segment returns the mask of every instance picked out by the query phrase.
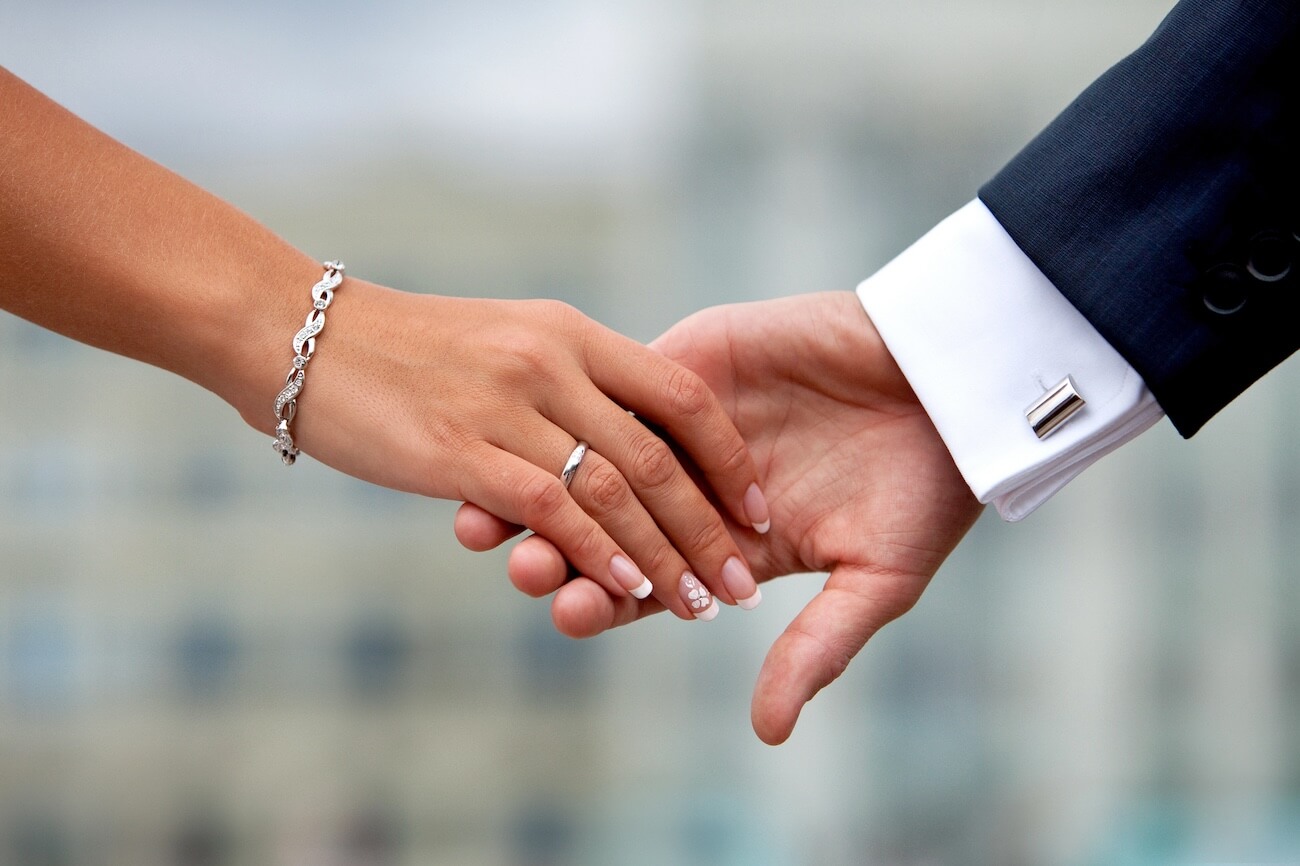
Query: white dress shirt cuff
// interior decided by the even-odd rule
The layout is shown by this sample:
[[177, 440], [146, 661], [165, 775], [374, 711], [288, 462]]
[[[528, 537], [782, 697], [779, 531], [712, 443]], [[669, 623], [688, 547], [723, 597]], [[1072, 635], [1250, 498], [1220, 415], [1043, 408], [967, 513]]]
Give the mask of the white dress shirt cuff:
[[[1138, 374], [1030, 261], [978, 198], [957, 211], [857, 288], [859, 298], [942, 437], [967, 483], [980, 501], [993, 504], [1005, 520], [1022, 520], [1100, 457], [1142, 433], [1164, 414]], [[1026, 409], [1069, 374], [1086, 404], [1045, 439], [1038, 439], [1025, 416]]]

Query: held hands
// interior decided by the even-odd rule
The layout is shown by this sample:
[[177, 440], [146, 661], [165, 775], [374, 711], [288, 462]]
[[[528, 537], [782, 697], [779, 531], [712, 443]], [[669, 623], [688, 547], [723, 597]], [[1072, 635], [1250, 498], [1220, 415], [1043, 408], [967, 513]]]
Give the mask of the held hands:
[[[716, 615], [717, 607], [691, 612], [677, 587], [689, 571], [729, 602], [721, 577], [739, 572], [757, 590], [726, 524], [666, 444], [628, 413], [629, 409], [663, 427], [694, 461], [732, 521], [748, 527], [769, 520], [754, 466], [740, 434], [702, 379], [662, 355], [602, 327], [562, 303], [547, 301], [492, 301], [408, 294], [348, 278], [334, 298], [329, 329], [315, 357], [294, 430], [303, 450], [342, 471], [382, 485], [441, 498], [472, 501], [547, 538], [609, 597], [629, 601], [654, 593], [659, 603], [685, 618]], [[567, 491], [559, 475], [580, 439], [591, 446]]]
[[[748, 443], [770, 497], [772, 530], [762, 537], [734, 520], [729, 525], [760, 581], [793, 572], [830, 571], [826, 584], [774, 643], [761, 670], [753, 697], [752, 722], [758, 737], [772, 745], [789, 737], [804, 703], [837, 677], [876, 631], [911, 608], [943, 560], [965, 534], [981, 510], [908, 384], [852, 293], [828, 293], [709, 309], [688, 318], [655, 342], [656, 349], [699, 374], [722, 402]], [[587, 578], [568, 580], [565, 559], [545, 540], [535, 535], [517, 545], [510, 558], [510, 577], [522, 591], [539, 596], [555, 592], [551, 610], [558, 630], [575, 637], [590, 636], [659, 609], [652, 603], [610, 595]], [[518, 530], [467, 504], [458, 516], [457, 534], [467, 546], [483, 550]]]

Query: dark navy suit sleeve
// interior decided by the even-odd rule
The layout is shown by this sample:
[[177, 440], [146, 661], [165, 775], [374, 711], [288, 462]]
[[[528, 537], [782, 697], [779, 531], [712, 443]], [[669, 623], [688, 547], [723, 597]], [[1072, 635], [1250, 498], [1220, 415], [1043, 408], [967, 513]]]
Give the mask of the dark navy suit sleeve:
[[1143, 377], [1181, 434], [1192, 436], [1210, 417], [1300, 345], [1300, 0], [1182, 0], [1145, 44], [1101, 77], [979, 192], [981, 199], [1029, 258]]

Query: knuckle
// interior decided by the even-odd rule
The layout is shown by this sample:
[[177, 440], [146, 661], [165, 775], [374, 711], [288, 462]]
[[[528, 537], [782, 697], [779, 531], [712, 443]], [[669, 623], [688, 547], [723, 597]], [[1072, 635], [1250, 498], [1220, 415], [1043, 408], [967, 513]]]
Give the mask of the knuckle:
[[571, 318], [581, 315], [576, 308], [565, 302], [554, 299], [539, 299], [537, 302], [542, 308], [545, 313], [554, 318]]
[[851, 584], [838, 588], [856, 597], [856, 605], [874, 612], [871, 633], [906, 614], [915, 606], [920, 596], [909, 574], [881, 569], [874, 573], [874, 579], [870, 585]]
[[[715, 519], [711, 519], [699, 522], [692, 530], [690, 535], [686, 540], [688, 550], [698, 554], [703, 551], [724, 550], [729, 551], [732, 546], [732, 539], [720, 521]], [[719, 559], [725, 558], [720, 555]]]
[[882, 599], [882, 607], [885, 623], [891, 622], [898, 619], [912, 610], [918, 599], [914, 597], [896, 596], [889, 596]]
[[677, 416], [691, 418], [698, 416], [711, 406], [713, 397], [712, 393], [700, 377], [688, 369], [678, 366], [672, 372], [665, 382], [665, 399], [670, 410]]
[[898, 619], [912, 610], [918, 600], [916, 597], [911, 597], [892, 595], [881, 598], [881, 606], [883, 614], [882, 625]]
[[628, 504], [630, 497], [630, 490], [620, 473], [611, 465], [602, 461], [592, 465], [587, 475], [584, 489], [594, 508], [605, 514], [616, 512]]
[[651, 575], [673, 575], [679, 577], [686, 570], [681, 559], [673, 548], [667, 544], [652, 545], [647, 552], [637, 557], [638, 564], [642, 567], [644, 573]]
[[747, 445], [739, 435], [728, 437], [728, 442], [717, 467], [722, 474], [730, 475], [742, 472], [747, 468], [749, 461], [749, 453]]
[[551, 327], [564, 328], [570, 327], [585, 318], [576, 308], [569, 304], [558, 300], [550, 299], [538, 299], [528, 302], [535, 308], [533, 312], [537, 320], [547, 322]]
[[[486, 486], [493, 487], [495, 467], [489, 449], [482, 448], [480, 443], [445, 428], [420, 429], [417, 434], [418, 454], [429, 459], [411, 461], [418, 469], [416, 474], [417, 484], [423, 489], [431, 491], [450, 491], [464, 500], [468, 500], [474, 483], [472, 479], [453, 475], [448, 472], [448, 467], [457, 464], [468, 467], [486, 482]], [[434, 496], [447, 495], [435, 492]]]
[[606, 537], [598, 525], [592, 523], [583, 530], [566, 552], [568, 557], [578, 568], [589, 567], [596, 563], [606, 561], [608, 557], [602, 557], [601, 553], [606, 548]]
[[530, 378], [546, 373], [551, 367], [551, 354], [549, 348], [541, 338], [532, 334], [516, 335], [506, 350], [513, 366]]
[[560, 479], [538, 474], [518, 486], [518, 510], [527, 526], [535, 530], [539, 527], [549, 523], [558, 516], [563, 509], [567, 498], [567, 493]]
[[818, 689], [824, 687], [836, 679], [846, 670], [859, 648], [847, 640], [827, 639], [821, 635], [801, 627], [792, 625], [789, 632], [791, 638], [804, 644], [805, 649], [814, 660]]
[[540, 376], [545, 377], [553, 371], [556, 365], [554, 346], [548, 334], [528, 327], [512, 326], [500, 330], [492, 336], [493, 354], [499, 369], [507, 376], [516, 376], [525, 381], [530, 381]]
[[654, 489], [669, 483], [675, 476], [679, 467], [676, 457], [669, 446], [663, 441], [652, 435], [646, 435], [636, 444], [633, 459], [633, 470], [634, 478], [640, 487]]

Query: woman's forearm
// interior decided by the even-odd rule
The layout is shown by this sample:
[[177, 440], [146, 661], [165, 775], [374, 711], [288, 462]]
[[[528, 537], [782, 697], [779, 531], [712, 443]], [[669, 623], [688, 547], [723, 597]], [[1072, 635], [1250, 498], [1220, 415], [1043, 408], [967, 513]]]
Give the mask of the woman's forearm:
[[242, 212], [90, 126], [8, 72], [0, 68], [0, 228], [0, 308], [82, 342], [171, 370], [220, 395], [260, 430], [273, 428], [272, 402], [289, 364], [288, 338], [299, 328], [310, 305], [307, 290], [319, 277], [321, 266]]

